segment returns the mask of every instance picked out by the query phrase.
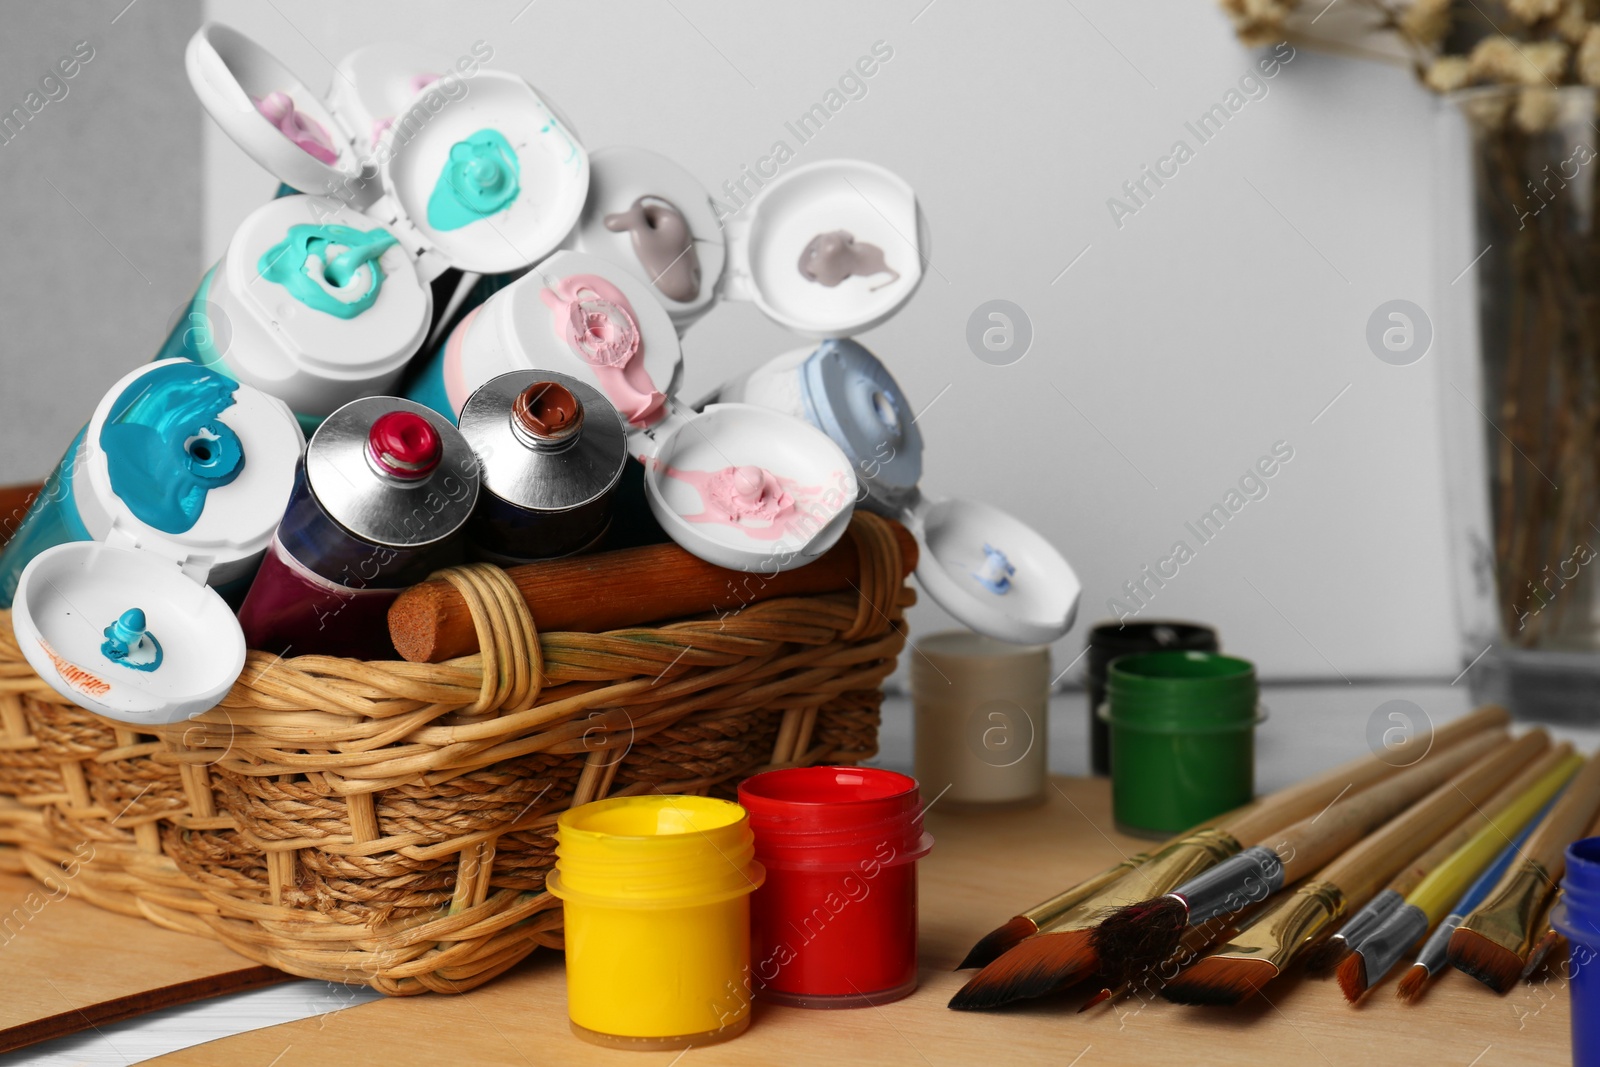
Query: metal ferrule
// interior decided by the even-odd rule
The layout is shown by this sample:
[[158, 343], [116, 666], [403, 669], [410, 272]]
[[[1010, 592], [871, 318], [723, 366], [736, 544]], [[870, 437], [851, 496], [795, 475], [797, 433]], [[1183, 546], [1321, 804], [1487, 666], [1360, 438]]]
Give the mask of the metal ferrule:
[[1345, 908], [1345, 899], [1341, 890], [1331, 883], [1314, 881], [1303, 885], [1286, 899], [1270, 908], [1213, 955], [1234, 958], [1262, 959], [1283, 972], [1300, 951], [1336, 921]]
[[1446, 917], [1428, 938], [1416, 958], [1416, 963], [1426, 967], [1430, 976], [1438, 974], [1447, 964], [1449, 940], [1465, 917], [1456, 913]]
[[1364, 938], [1375, 930], [1404, 903], [1403, 895], [1392, 889], [1384, 889], [1346, 921], [1332, 937], [1337, 940], [1342, 940], [1352, 948], [1359, 948]]
[[1187, 906], [1189, 925], [1195, 925], [1217, 917], [1235, 913], [1254, 903], [1264, 900], [1283, 886], [1285, 873], [1283, 862], [1273, 849], [1263, 846], [1252, 846], [1181, 885], [1170, 894], [1183, 900]]
[[1096, 926], [1104, 919], [1106, 910], [1133, 904], [1163, 895], [1239, 852], [1243, 846], [1233, 836], [1222, 830], [1206, 829], [1192, 834], [1154, 854], [1150, 860], [1083, 901], [1046, 927], [1046, 931], [1085, 930]]
[[1355, 947], [1362, 957], [1368, 987], [1376, 985], [1420, 939], [1426, 936], [1430, 923], [1426, 912], [1414, 905], [1406, 904], [1396, 910], [1376, 929]]
[[1536, 922], [1542, 916], [1545, 905], [1556, 889], [1556, 884], [1541, 863], [1526, 861], [1505, 878], [1487, 900], [1461, 924], [1460, 929], [1472, 931], [1526, 960]]

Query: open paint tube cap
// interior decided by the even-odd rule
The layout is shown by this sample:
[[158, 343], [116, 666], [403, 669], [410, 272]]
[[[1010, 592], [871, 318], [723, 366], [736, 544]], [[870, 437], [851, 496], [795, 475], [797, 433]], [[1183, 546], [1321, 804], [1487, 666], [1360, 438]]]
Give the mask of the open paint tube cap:
[[36, 673], [66, 699], [91, 711], [124, 722], [148, 726], [181, 721], [210, 709], [222, 699], [243, 669], [247, 647], [241, 628], [229, 607], [217, 593], [154, 551], [94, 542], [73, 542], [48, 549], [29, 563], [20, 577], [11, 617], [18, 645]]
[[422, 260], [421, 273], [430, 280], [451, 267], [479, 273], [502, 273], [526, 267], [559, 246], [579, 217], [588, 188], [588, 155], [555, 113], [525, 80], [505, 72], [479, 71], [468, 93], [452, 101], [437, 84], [424, 85], [402, 106], [374, 149], [375, 170], [363, 164], [354, 136], [330, 106], [261, 46], [232, 28], [209, 22], [196, 32], [185, 53], [189, 78], [203, 106], [234, 141], [271, 173], [296, 190], [337, 195], [385, 224], [414, 256]]
[[[433, 309], [432, 293], [406, 249], [393, 243], [373, 257], [370, 249], [356, 248], [354, 255], [366, 257], [342, 277], [327, 268], [352, 249], [329, 235], [347, 230], [350, 242], [382, 244], [391, 234], [375, 220], [330, 198], [299, 195], [270, 200], [246, 216], [229, 243], [223, 270], [212, 274], [208, 300], [230, 310], [243, 308], [245, 321], [236, 312], [225, 360], [232, 374], [287, 401], [295, 411], [320, 418], [354, 397], [386, 392], [425, 339]], [[307, 240], [306, 226], [322, 227], [319, 237]], [[227, 297], [215, 290], [226, 285]]]
[[586, 253], [563, 250], [541, 262], [498, 299], [509, 303], [511, 343], [517, 355], [508, 368], [493, 346], [465, 348], [462, 359], [467, 385], [484, 383], [508, 369], [544, 369], [569, 374], [594, 384], [615, 407], [629, 431], [654, 425], [666, 415], [667, 400], [677, 388], [682, 370], [682, 354], [678, 334], [669, 315], [647, 282], [607, 259]]
[[916, 578], [933, 599], [961, 622], [982, 635], [1020, 644], [1046, 644], [1062, 637], [1071, 628], [1081, 591], [1081, 584], [1069, 564], [1047, 540], [1022, 521], [997, 508], [976, 501], [924, 498], [902, 515], [922, 548]]
[[[221, 585], [249, 576], [266, 549], [288, 504], [304, 439], [295, 416], [281, 400], [212, 370], [180, 358], [146, 365], [122, 377], [102, 398], [87, 427], [83, 452], [90, 492], [75, 495], [87, 529], [100, 540], [116, 529], [167, 558], [188, 565], [200, 581], [209, 573]], [[192, 478], [192, 493], [175, 494], [173, 478]], [[191, 503], [198, 492], [199, 514], [173, 505]]]
[[661, 155], [634, 147], [611, 147], [592, 153], [589, 192], [581, 220], [569, 239], [573, 249], [605, 258], [649, 284], [680, 332], [705, 313], [715, 301], [726, 258], [723, 232], [706, 190], [689, 172]]
[[745, 208], [725, 220], [728, 262], [722, 292], [724, 298], [751, 301], [771, 319], [804, 336], [823, 338], [851, 336], [883, 323], [904, 305], [920, 284], [929, 247], [927, 228], [911, 186], [892, 172], [880, 166], [856, 160], [828, 160], [798, 168], [765, 186]]
[[[735, 570], [775, 573], [808, 564], [834, 545], [848, 526], [858, 488], [850, 462], [830, 438], [801, 420], [745, 404], [713, 404], [698, 414], [673, 414], [656, 429], [654, 455], [643, 455], [647, 496], [656, 519], [674, 541], [701, 559]], [[635, 448], [644, 434], [635, 432]]]
[[327, 100], [329, 108], [348, 130], [361, 156], [370, 157], [376, 143], [418, 94], [452, 71], [448, 56], [432, 49], [396, 41], [371, 43], [342, 57], [331, 82]]

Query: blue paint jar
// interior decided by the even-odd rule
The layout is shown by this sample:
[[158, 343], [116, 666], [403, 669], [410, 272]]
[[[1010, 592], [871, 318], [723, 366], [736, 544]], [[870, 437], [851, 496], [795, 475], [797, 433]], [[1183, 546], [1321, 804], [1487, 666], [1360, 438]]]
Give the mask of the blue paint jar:
[[1562, 896], [1552, 914], [1552, 926], [1570, 942], [1569, 957], [1573, 1064], [1588, 1067], [1600, 1064], [1600, 837], [1590, 837], [1571, 844], [1566, 851], [1566, 867], [1562, 885]]

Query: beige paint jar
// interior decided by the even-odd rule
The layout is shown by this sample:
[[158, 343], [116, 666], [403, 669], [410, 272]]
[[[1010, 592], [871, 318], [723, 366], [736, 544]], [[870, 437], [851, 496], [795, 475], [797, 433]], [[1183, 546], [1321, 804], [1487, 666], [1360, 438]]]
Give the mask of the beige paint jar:
[[914, 770], [926, 797], [942, 796], [941, 807], [978, 809], [1035, 804], [1044, 799], [1048, 765], [1047, 720], [1050, 679], [1049, 647], [1011, 644], [966, 631], [948, 631], [918, 639], [909, 663], [914, 714]]

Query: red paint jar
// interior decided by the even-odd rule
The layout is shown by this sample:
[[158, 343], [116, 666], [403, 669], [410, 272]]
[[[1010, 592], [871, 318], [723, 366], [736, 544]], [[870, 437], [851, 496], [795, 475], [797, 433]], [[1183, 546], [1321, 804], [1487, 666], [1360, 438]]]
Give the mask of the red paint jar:
[[739, 788], [739, 801], [748, 813], [758, 861], [767, 868], [767, 880], [752, 896], [752, 987], [763, 999], [800, 1007], [841, 1008], [883, 1004], [910, 994], [917, 986], [917, 906], [916, 861], [928, 853], [933, 839], [923, 831], [922, 808], [916, 779], [879, 768], [824, 766], [774, 770], [747, 779]]

